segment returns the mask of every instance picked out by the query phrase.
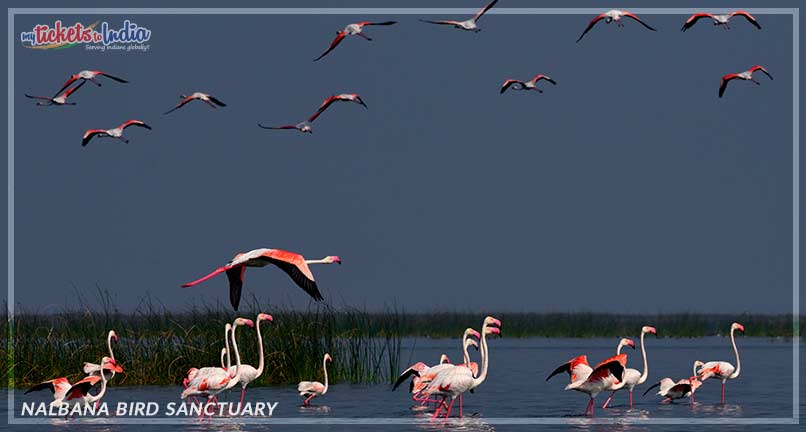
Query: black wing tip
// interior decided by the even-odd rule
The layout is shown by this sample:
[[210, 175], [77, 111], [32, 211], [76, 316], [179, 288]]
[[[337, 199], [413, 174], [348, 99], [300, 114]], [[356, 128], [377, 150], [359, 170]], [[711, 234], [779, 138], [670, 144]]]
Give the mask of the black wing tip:
[[642, 396], [646, 396], [646, 394], [650, 392], [653, 389], [657, 387], [659, 387], [660, 383], [655, 383], [655, 384], [651, 386], [644, 392]]

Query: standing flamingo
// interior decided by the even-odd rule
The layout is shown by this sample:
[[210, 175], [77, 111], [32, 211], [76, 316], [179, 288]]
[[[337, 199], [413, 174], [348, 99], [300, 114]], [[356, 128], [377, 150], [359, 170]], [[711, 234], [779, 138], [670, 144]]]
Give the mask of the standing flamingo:
[[[246, 387], [263, 373], [264, 369], [264, 354], [260, 323], [263, 321], [273, 322], [273, 318], [270, 314], [260, 313], [256, 319], [256, 326], [258, 342], [259, 356], [259, 361], [257, 370], [252, 365], [244, 364], [241, 365], [242, 370], [239, 381], [232, 381], [230, 384], [230, 388], [239, 382], [242, 387], [241, 395], [239, 403], [239, 407], [243, 405], [244, 396]], [[230, 366], [227, 367], [231, 375], [235, 372]]]
[[735, 79], [750, 81], [756, 84], [756, 85], [760, 85], [760, 82], [756, 81], [753, 77], [753, 73], [760, 70], [765, 74], [773, 81], [773, 78], [766, 69], [759, 65], [756, 65], [748, 70], [743, 72], [724, 75], [722, 78], [719, 90], [719, 97], [721, 98], [723, 95], [729, 82]]
[[386, 26], [398, 23], [395, 21], [376, 22], [362, 21], [364, 22], [355, 23], [347, 25], [343, 30], [337, 32], [336, 36], [327, 50], [313, 61], [317, 61], [324, 57], [337, 47], [346, 36], [355, 35], [359, 36], [370, 42], [372, 39], [363, 33], [363, 26]]
[[733, 17], [738, 15], [743, 17], [760, 31], [761, 27], [757, 21], [752, 15], [745, 11], [739, 10], [726, 14], [716, 15], [718, 14], [704, 13], [695, 13], [688, 18], [681, 29], [684, 32], [690, 28], [702, 18], [710, 18], [712, 21], [714, 26], [719, 26], [725, 29], [730, 29], [729, 20]]
[[[483, 383], [486, 379], [489, 363], [489, 356], [487, 344], [487, 334], [500, 335], [500, 320], [488, 315], [484, 320], [481, 333], [480, 347], [481, 355], [481, 371], [477, 378], [469, 367], [463, 366], [454, 366], [439, 371], [423, 392], [429, 396], [441, 396], [442, 400], [430, 420], [436, 419], [443, 407], [446, 408], [445, 419], [449, 418], [453, 405], [458, 397], [459, 401], [459, 418], [463, 415], [462, 409], [463, 405], [462, 400], [463, 393], [473, 390]], [[447, 397], [451, 399], [450, 405], [446, 404]]]
[[703, 382], [709, 378], [714, 377], [722, 380], [721, 401], [723, 405], [725, 402], [725, 384], [727, 380], [738, 378], [741, 368], [739, 355], [735, 340], [734, 334], [736, 330], [743, 332], [746, 330], [742, 324], [735, 322], [731, 324], [730, 335], [730, 339], [734, 351], [736, 362], [736, 367], [729, 363], [724, 361], [713, 361], [704, 363], [698, 371], [699, 379]]
[[564, 390], [574, 390], [589, 394], [590, 399], [584, 413], [593, 416], [595, 405], [594, 406], [595, 397], [601, 392], [623, 379], [623, 374], [627, 359], [626, 354], [619, 354], [603, 361], [594, 368], [591, 369], [587, 362], [586, 356], [579, 356], [565, 363], [554, 370], [546, 379], [546, 382], [555, 375], [563, 372], [567, 372], [571, 378], [571, 383], [566, 386]]
[[[67, 390], [65, 402], [69, 405], [89, 405], [99, 402], [105, 394], [107, 387], [107, 383], [106, 374], [99, 373], [98, 375], [90, 375], [75, 383]], [[114, 367], [116, 363], [115, 360], [108, 357], [103, 357], [100, 363], [103, 369]], [[102, 383], [100, 390], [96, 395], [89, 394], [89, 390], [99, 381]]]
[[193, 286], [205, 281], [225, 271], [229, 281], [231, 306], [237, 311], [241, 295], [244, 274], [247, 267], [262, 267], [272, 264], [284, 271], [293, 281], [316, 301], [323, 300], [308, 265], [315, 264], [341, 264], [341, 259], [337, 256], [327, 256], [319, 260], [307, 260], [299, 254], [278, 249], [261, 248], [252, 250], [248, 252], [236, 254], [230, 262], [199, 279], [180, 285], [184, 288]]
[[299, 395], [306, 398], [302, 404], [306, 407], [310, 405], [310, 400], [315, 397], [322, 396], [328, 392], [328, 384], [327, 363], [332, 362], [332, 358], [329, 353], [325, 353], [323, 360], [323, 366], [324, 384], [317, 381], [303, 381], [298, 384], [298, 389]]
[[172, 112], [182, 107], [188, 103], [194, 100], [200, 100], [206, 103], [213, 108], [221, 107], [225, 107], [227, 105], [212, 95], [200, 92], [195, 92], [188, 96], [184, 95], [179, 95], [183, 100], [176, 106], [170, 110], [164, 113], [164, 115]]
[[[643, 326], [640, 338], [643, 366], [643, 372], [630, 368], [625, 369], [623, 379], [624, 385], [622, 388], [627, 388], [629, 396], [630, 409], [633, 407], [633, 390], [636, 385], [644, 384], [648, 376], [648, 365], [644, 342], [644, 336], [648, 333], [656, 334], [656, 328], [649, 326]], [[615, 389], [605, 402], [602, 408], [605, 409], [618, 389]], [[618, 350], [616, 354], [620, 354], [620, 350]]]
[[82, 80], [82, 84], [86, 81], [90, 81], [100, 87], [102, 84], [95, 78], [99, 76], [103, 76], [118, 82], [123, 83], [128, 83], [128, 81], [118, 77], [113, 76], [104, 72], [96, 70], [83, 70], [76, 74], [71, 75], [71, 77], [67, 80], [63, 86], [59, 91], [60, 92], [69, 86], [78, 79]]
[[434, 21], [421, 19], [420, 21], [433, 24], [446, 25], [450, 25], [458, 29], [476, 32], [476, 33], [482, 31], [477, 25], [478, 20], [490, 9], [496, 4], [498, 0], [494, 0], [476, 13], [473, 17], [464, 21], [446, 20], [440, 20]]
[[216, 367], [204, 368], [198, 370], [194, 378], [188, 383], [188, 387], [181, 393], [181, 398], [184, 399], [192, 395], [203, 395], [207, 396], [207, 403], [202, 407], [200, 419], [203, 419], [207, 407], [216, 396], [217, 394], [226, 389], [230, 381], [233, 380], [237, 382], [240, 378], [240, 369], [241, 361], [237, 345], [236, 331], [239, 325], [245, 325], [249, 327], [254, 327], [253, 321], [238, 317], [233, 323], [230, 335], [236, 361], [235, 372], [234, 376], [230, 375], [229, 371], [225, 369]]
[[[112, 349], [112, 341], [118, 342], [118, 336], [114, 330], [109, 330], [107, 337], [107, 346], [110, 359], [116, 360]], [[83, 372], [88, 375], [96, 375], [100, 373], [101, 369], [100, 365], [88, 362], [83, 363]], [[112, 364], [110, 362], [109, 366], [114, 366], [103, 370], [105, 375], [107, 375], [106, 379], [109, 380], [117, 373], [123, 373], [123, 368], [116, 363]]]
[[93, 137], [111, 137], [119, 139], [125, 143], [129, 143], [129, 140], [123, 137], [122, 134], [124, 129], [130, 126], [136, 126], [145, 128], [151, 130], [151, 126], [139, 120], [128, 120], [115, 128], [107, 130], [99, 129], [91, 129], [86, 131], [83, 136], [82, 142], [82, 146], [86, 146]]
[[512, 90], [533, 90], [543, 94], [543, 90], [536, 87], [537, 82], [541, 80], [545, 80], [555, 85], [558, 83], [549, 76], [541, 74], [537, 74], [531, 79], [527, 81], [522, 81], [514, 79], [507, 79], [502, 85], [500, 90], [500, 94], [502, 94], [511, 87]]
[[82, 81], [81, 83], [63, 92], [58, 92], [55, 96], [51, 97], [39, 96], [33, 96], [25, 93], [25, 96], [32, 99], [36, 99], [41, 100], [46, 102], [37, 102], [36, 105], [39, 106], [49, 106], [56, 105], [60, 106], [65, 105], [76, 105], [76, 103], [71, 102], [67, 102], [67, 98], [84, 84]]
[[645, 23], [636, 15], [627, 11], [617, 10], [610, 10], [597, 16], [591, 20], [589, 24], [577, 40], [577, 43], [599, 22], [604, 19], [605, 23], [616, 22], [618, 27], [625, 27], [621, 20], [623, 17], [627, 17], [636, 21], [651, 31], [657, 31], [655, 29]]

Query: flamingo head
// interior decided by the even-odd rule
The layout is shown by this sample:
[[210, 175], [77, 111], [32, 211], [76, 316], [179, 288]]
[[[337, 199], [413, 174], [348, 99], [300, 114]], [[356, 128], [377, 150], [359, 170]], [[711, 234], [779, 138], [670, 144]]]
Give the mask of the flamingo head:
[[115, 331], [114, 330], [110, 330], [108, 336], [109, 338], [113, 340], [117, 343], [118, 341], [118, 337]]
[[642, 333], [651, 333], [656, 335], [656, 329], [653, 327], [649, 326], [646, 326], [642, 327]]
[[329, 353], [326, 353], [324, 356], [324, 360], [328, 362], [332, 362], [333, 359]]
[[220, 355], [223, 356], [227, 354], [227, 350], [225, 346], [224, 348], [221, 349]]
[[343, 263], [342, 262], [339, 256], [327, 256], [326, 258], [325, 256], [325, 261], [329, 264], [335, 263], [340, 265]]
[[628, 346], [632, 348], [633, 349], [635, 349], [635, 345], [634, 341], [628, 338], [622, 338], [619, 345], [622, 346]]
[[475, 339], [471, 338], [467, 338], [465, 344], [465, 346], [472, 346], [476, 348], [477, 351], [479, 349], [479, 345], [477, 341]]
[[703, 362], [699, 360], [695, 360], [694, 364], [694, 368], [696, 369], [701, 367], [705, 364]]
[[254, 323], [252, 320], [244, 318], [239, 317], [234, 321], [233, 326], [238, 326], [245, 325], [249, 327], [254, 328]]
[[194, 367], [192, 368], [190, 368], [187, 372], [187, 377], [184, 379], [188, 381], [189, 381], [193, 379], [196, 375], [198, 373], [198, 369]]
[[102, 369], [106, 369], [107, 366], [110, 366], [114, 368], [116, 364], [115, 360], [113, 358], [104, 356], [101, 361], [101, 365]]
[[225, 332], [229, 332], [232, 328], [232, 324], [228, 323], [226, 323], [225, 326]]
[[440, 357], [439, 364], [449, 364], [451, 363], [449, 358], [446, 354], [442, 353]]
[[487, 316], [484, 321], [484, 327], [494, 326], [501, 327], [501, 321], [491, 316]]
[[738, 330], [744, 333], [745, 332], [745, 328], [742, 324], [735, 322], [734, 322], [731, 327], [731, 330]]
[[496, 335], [501, 336], [501, 330], [497, 327], [488, 327], [484, 329], [485, 336], [486, 335]]
[[477, 331], [471, 328], [467, 328], [464, 333], [464, 337], [466, 338], [470, 338], [471, 336], [477, 338], [481, 338], [481, 334]]
[[258, 321], [256, 322], [266, 321], [273, 322], [273, 318], [271, 315], [263, 313], [259, 313], [256, 319]]

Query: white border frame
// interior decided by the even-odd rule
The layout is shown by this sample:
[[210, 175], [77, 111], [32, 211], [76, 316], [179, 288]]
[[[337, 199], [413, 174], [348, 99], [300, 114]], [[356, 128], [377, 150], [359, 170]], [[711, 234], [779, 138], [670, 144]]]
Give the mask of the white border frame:
[[[799, 367], [800, 361], [799, 292], [799, 45], [799, 8], [748, 8], [753, 15], [775, 14], [793, 16], [793, 80], [792, 84], [793, 104], [793, 233], [793, 408], [792, 417], [756, 417], [734, 418], [717, 417], [701, 418], [563, 418], [541, 417], [507, 418], [468, 418], [443, 421], [448, 423], [504, 425], [587, 425], [595, 424], [682, 425], [780, 425], [799, 424]], [[170, 15], [174, 14], [201, 15], [215, 14], [220, 15], [309, 15], [313, 14], [346, 15], [404, 15], [419, 14], [472, 15], [478, 11], [474, 8], [80, 8], [8, 8], [8, 104], [7, 109], [8, 133], [7, 238], [8, 310], [9, 332], [13, 332], [15, 275], [14, 270], [14, 201], [14, 56], [17, 40], [14, 29], [15, 15], [56, 14], [73, 15]], [[212, 420], [212, 424], [357, 425], [398, 425], [429, 424], [429, 419], [399, 418], [217, 418]], [[135, 417], [117, 418], [74, 419], [82, 424], [163, 424], [167, 425], [198, 424], [197, 420], [178, 418]], [[487, 14], [511, 15], [600, 14], [601, 8], [493, 8]], [[50, 417], [42, 418], [16, 417], [14, 410], [14, 389], [8, 388], [8, 424], [59, 424], [58, 420]], [[633, 13], [655, 15], [679, 14], [688, 15], [699, 11], [692, 8], [630, 8]], [[9, 338], [9, 346], [13, 346], [13, 340]]]

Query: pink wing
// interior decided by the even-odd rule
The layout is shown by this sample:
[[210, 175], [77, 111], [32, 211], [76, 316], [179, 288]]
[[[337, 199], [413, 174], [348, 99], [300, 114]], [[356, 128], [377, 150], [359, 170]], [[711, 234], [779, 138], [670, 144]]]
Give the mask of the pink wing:
[[578, 43], [585, 35], [587, 33], [601, 20], [607, 17], [606, 13], [602, 13], [591, 20], [587, 27], [579, 37], [576, 42]]
[[713, 18], [713, 15], [709, 13], [695, 13], [688, 18], [681, 29], [684, 32], [690, 28], [700, 19], [706, 17]]
[[164, 113], [164, 114], [168, 114], [180, 108], [189, 102], [195, 99], [192, 95], [186, 97], [176, 106], [170, 110]]
[[498, 0], [494, 0], [491, 2], [475, 14], [473, 18], [473, 21], [477, 21], [490, 9], [496, 4]]
[[330, 46], [327, 50], [314, 60], [314, 61], [318, 61], [319, 60], [325, 56], [338, 46], [341, 41], [346, 37], [346, 33], [343, 31], [339, 31], [337, 35], [332, 42]]
[[737, 15], [742, 16], [745, 18], [753, 25], [758, 29], [761, 29], [761, 27], [758, 23], [754, 16], [743, 10], [733, 12], [729, 15], [732, 17]]
[[143, 122], [139, 120], [127, 120], [127, 121], [120, 125], [119, 128], [124, 129], [132, 125], [146, 128], [147, 129], [152, 129], [150, 126]]

